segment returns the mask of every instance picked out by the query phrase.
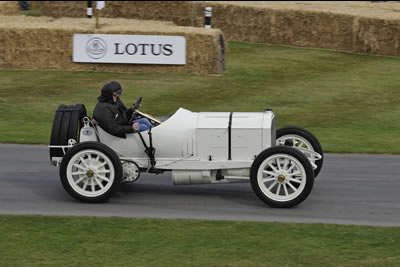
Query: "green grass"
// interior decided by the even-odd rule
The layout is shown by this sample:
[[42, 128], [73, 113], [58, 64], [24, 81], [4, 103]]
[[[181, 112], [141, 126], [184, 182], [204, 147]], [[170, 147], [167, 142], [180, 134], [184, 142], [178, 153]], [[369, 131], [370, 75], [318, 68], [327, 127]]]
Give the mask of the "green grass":
[[275, 113], [278, 127], [293, 125], [307, 128], [317, 136], [326, 152], [375, 153], [400, 153], [398, 143], [400, 128], [400, 58], [395, 58], [364, 55], [322, 50], [236, 42], [229, 42], [227, 52], [227, 71], [221, 75], [199, 75], [187, 73], [103, 73], [95, 72], [7, 70], [0, 70], [0, 143], [49, 143], [51, 124], [58, 105], [84, 103], [91, 115], [102, 85], [110, 80], [120, 81], [124, 89], [123, 99], [126, 105], [133, 104], [139, 96], [143, 96], [142, 111], [158, 116], [170, 114], [181, 107], [194, 111], [236, 111], [249, 112], [262, 111], [269, 106]]
[[21, 216], [0, 216], [0, 251], [1, 265], [8, 266], [35, 265], [49, 265], [90, 266], [94, 265], [117, 266], [279, 266], [398, 266], [400, 262], [400, 228], [310, 224], [228, 222], [224, 221], [135, 219], [125, 218]]

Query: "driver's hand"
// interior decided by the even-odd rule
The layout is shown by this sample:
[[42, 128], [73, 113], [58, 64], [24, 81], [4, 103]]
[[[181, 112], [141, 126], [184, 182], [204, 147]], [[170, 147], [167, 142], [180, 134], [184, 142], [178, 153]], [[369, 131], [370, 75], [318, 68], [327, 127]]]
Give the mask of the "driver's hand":
[[133, 130], [138, 131], [139, 129], [139, 123], [137, 122], [133, 124], [132, 127]]

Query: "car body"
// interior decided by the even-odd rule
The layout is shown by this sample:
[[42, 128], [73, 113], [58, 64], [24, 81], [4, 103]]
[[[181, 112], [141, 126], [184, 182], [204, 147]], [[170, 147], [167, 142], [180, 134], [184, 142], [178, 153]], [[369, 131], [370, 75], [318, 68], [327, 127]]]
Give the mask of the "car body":
[[[156, 126], [147, 132], [126, 134], [126, 138], [114, 136], [104, 131], [100, 125], [93, 124], [89, 117], [84, 117], [79, 136], [68, 140], [68, 145], [50, 145], [50, 149], [64, 149], [65, 155], [50, 158], [54, 165], [60, 165], [60, 177], [65, 189], [74, 197], [85, 202], [101, 202], [107, 200], [117, 189], [122, 182], [136, 182], [141, 172], [158, 173], [171, 170], [173, 183], [177, 185], [190, 184], [251, 182], [254, 191], [261, 200], [274, 207], [291, 207], [305, 200], [312, 188], [316, 169], [322, 166], [322, 148], [314, 136], [304, 129], [293, 127], [286, 128], [289, 132], [277, 139], [274, 114], [269, 108], [262, 112], [193, 112], [180, 107], [176, 112], [162, 121], [162, 122], [144, 113], [139, 114], [155, 122]], [[69, 125], [76, 123], [69, 121]], [[62, 119], [60, 125], [64, 124]]]

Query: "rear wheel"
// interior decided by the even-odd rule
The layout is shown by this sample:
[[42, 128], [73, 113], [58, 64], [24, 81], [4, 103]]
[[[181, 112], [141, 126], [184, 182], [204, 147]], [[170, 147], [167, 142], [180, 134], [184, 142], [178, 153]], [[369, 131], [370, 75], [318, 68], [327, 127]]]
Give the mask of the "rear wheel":
[[70, 149], [63, 158], [60, 168], [60, 178], [63, 186], [68, 193], [73, 197], [83, 202], [95, 203], [98, 202], [103, 202], [110, 198], [114, 192], [118, 190], [122, 177], [122, 167], [119, 158], [116, 153], [104, 144], [93, 142], [85, 142], [77, 145]]
[[252, 164], [250, 178], [252, 187], [257, 196], [263, 201], [272, 207], [283, 208], [289, 208], [299, 204], [306, 199], [312, 190], [314, 179], [314, 174], [310, 163], [304, 154], [295, 149], [288, 147], [272, 147], [260, 153]]

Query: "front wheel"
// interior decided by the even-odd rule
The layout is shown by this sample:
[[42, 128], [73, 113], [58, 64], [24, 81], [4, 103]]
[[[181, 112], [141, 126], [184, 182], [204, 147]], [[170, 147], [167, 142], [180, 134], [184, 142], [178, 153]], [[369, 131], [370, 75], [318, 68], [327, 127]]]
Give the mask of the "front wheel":
[[250, 179], [253, 190], [260, 199], [272, 207], [283, 208], [289, 208], [299, 204], [306, 199], [312, 190], [314, 179], [314, 174], [310, 162], [304, 154], [293, 148], [281, 146], [282, 147], [273, 147], [265, 150], [258, 155], [253, 163], [251, 168]]
[[324, 155], [321, 145], [316, 137], [312, 133], [307, 130], [303, 128], [291, 126], [292, 127], [285, 127], [277, 130], [276, 135], [276, 146], [288, 146], [293, 147], [305, 154], [310, 161], [314, 171], [314, 177], [317, 177], [320, 172], [322, 168]]
[[60, 178], [63, 186], [68, 193], [73, 197], [83, 202], [95, 203], [106, 201], [119, 187], [121, 183], [122, 171], [122, 167], [119, 158], [115, 152], [105, 145], [97, 142], [85, 142], [77, 145], [70, 149], [63, 158], [60, 168]]

